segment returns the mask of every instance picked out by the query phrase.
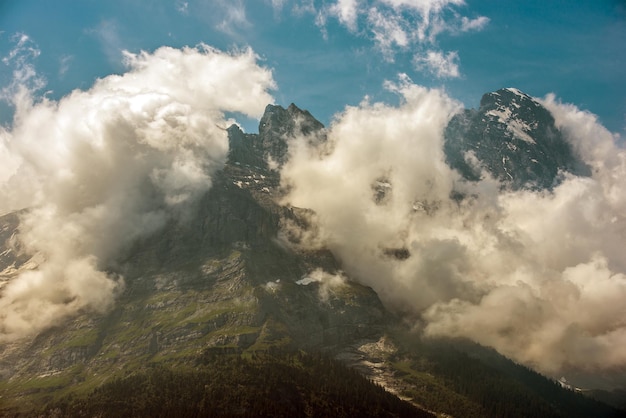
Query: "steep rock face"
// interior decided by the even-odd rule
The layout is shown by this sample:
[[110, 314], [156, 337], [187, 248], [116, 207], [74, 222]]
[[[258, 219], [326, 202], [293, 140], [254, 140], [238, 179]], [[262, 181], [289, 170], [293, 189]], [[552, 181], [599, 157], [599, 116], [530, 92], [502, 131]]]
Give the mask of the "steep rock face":
[[11, 276], [31, 258], [23, 252], [20, 243], [15, 237], [18, 233], [20, 212], [13, 212], [0, 217], [0, 280], [4, 277], [6, 278]]
[[449, 123], [445, 132], [445, 151], [448, 164], [459, 171], [468, 180], [478, 180], [481, 176], [481, 170], [485, 169], [494, 177], [513, 189], [527, 188], [534, 189], [552, 188], [557, 185], [563, 172], [568, 172], [578, 175], [589, 175], [589, 170], [572, 149], [555, 125], [554, 119], [548, 110], [531, 97], [512, 87], [485, 94], [482, 99], [478, 110], [470, 109], [455, 116]]
[[267, 168], [267, 162], [261, 147], [260, 141], [258, 141], [258, 134], [248, 134], [243, 132], [237, 125], [233, 124], [227, 129], [229, 141], [229, 162], [239, 165], [246, 165], [254, 167]]
[[267, 168], [268, 159], [280, 167], [286, 161], [288, 149], [288, 139], [298, 135], [323, 134], [324, 126], [307, 111], [299, 108], [293, 103], [286, 109], [278, 105], [268, 105], [260, 121], [258, 134], [247, 134], [242, 132], [240, 128], [235, 125], [228, 127], [230, 151], [229, 156], [231, 162], [258, 167]]
[[281, 165], [286, 161], [287, 155], [287, 143], [285, 139], [291, 136], [304, 135], [309, 135], [323, 130], [324, 126], [311, 115], [308, 111], [299, 109], [293, 102], [286, 110], [280, 106], [268, 105], [263, 116], [260, 121], [259, 128], [259, 134], [264, 152], [272, 158], [277, 163]]

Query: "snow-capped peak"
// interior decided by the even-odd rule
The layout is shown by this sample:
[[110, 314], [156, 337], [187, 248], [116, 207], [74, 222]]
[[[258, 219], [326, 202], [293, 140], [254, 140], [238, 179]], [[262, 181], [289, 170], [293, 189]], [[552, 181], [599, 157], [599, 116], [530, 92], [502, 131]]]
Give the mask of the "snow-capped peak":
[[526, 99], [531, 99], [532, 101], [532, 97], [523, 92], [516, 88], [512, 87], [509, 87], [504, 89], [516, 95]]

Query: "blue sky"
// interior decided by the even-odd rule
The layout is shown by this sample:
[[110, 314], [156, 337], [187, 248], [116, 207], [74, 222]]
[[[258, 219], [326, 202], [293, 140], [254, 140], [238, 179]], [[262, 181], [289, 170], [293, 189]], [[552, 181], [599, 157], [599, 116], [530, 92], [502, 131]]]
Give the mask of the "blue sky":
[[[223, 50], [250, 47], [261, 57], [261, 64], [272, 69], [278, 88], [273, 93], [278, 103], [286, 106], [292, 102], [309, 110], [326, 125], [347, 105], [356, 105], [367, 95], [373, 100], [396, 100], [383, 89], [384, 80], [396, 80], [399, 73], [406, 73], [416, 84], [444, 88], [448, 94], [470, 107], [476, 107], [483, 93], [512, 85], [538, 98], [552, 92], [561, 100], [596, 114], [607, 128], [623, 137], [626, 125], [626, 2], [616, 0], [554, 1], [528, 0], [515, 2], [494, 0], [258, 0], [254, 1], [200, 0], [82, 0], [1, 0], [0, 6], [0, 86], [10, 85], [15, 61], [8, 58], [22, 34], [28, 36], [28, 45], [39, 53], [26, 57], [47, 84], [41, 90], [56, 99], [77, 88], [88, 89], [96, 78], [124, 71], [121, 51], [153, 50], [163, 45], [179, 47], [204, 43]], [[0, 108], [3, 122], [10, 119], [11, 109], [5, 104]], [[246, 130], [256, 130], [256, 121], [241, 119]]]

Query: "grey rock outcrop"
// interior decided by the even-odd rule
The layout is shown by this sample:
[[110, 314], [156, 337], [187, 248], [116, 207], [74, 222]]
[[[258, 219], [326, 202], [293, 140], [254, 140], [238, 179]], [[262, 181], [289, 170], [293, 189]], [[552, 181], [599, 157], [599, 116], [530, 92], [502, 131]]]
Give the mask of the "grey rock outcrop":
[[474, 109], [465, 110], [451, 119], [445, 131], [445, 143], [444, 147], [448, 164], [459, 171], [467, 180], [476, 181], [481, 177], [481, 170], [485, 170], [508, 187], [515, 189], [527, 188], [532, 189], [549, 189], [558, 184], [563, 173], [567, 172], [577, 175], [590, 175], [589, 169], [575, 153], [556, 126], [554, 119], [550, 112], [538, 102], [526, 94], [514, 88], [507, 88], [483, 95], [478, 111]]
[[293, 103], [286, 109], [278, 105], [268, 105], [260, 121], [258, 134], [245, 134], [236, 124], [228, 128], [230, 149], [229, 160], [233, 163], [248, 165], [254, 167], [267, 168], [270, 160], [279, 167], [283, 165], [288, 157], [288, 143], [289, 139], [299, 135], [324, 135], [324, 125], [318, 121], [306, 110], [302, 110]]

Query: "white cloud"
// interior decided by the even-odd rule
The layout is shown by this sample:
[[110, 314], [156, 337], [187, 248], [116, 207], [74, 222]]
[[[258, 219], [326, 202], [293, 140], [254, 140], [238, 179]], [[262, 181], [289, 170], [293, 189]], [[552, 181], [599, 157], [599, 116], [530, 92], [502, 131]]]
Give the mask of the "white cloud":
[[[0, 160], [2, 163], [0, 166], [0, 184], [3, 184], [13, 176], [21, 163], [21, 158], [18, 156], [13, 154], [10, 150], [11, 135], [5, 128], [0, 126]], [[0, 210], [0, 214], [5, 214], [6, 208]]]
[[[428, 90], [412, 84], [405, 75], [399, 83], [388, 83], [388, 88], [399, 93], [405, 102], [399, 109], [379, 103], [372, 104], [365, 102], [358, 107], [348, 107], [330, 128], [328, 142], [323, 150], [310, 147], [304, 139], [290, 144], [291, 159], [281, 172], [283, 180], [291, 189], [286, 201], [295, 206], [314, 209], [320, 228], [315, 240], [332, 249], [344, 262], [348, 272], [376, 289], [384, 298], [399, 299], [413, 294], [406, 289], [407, 283], [388, 270], [394, 264], [381, 254], [384, 248], [404, 248], [412, 220], [419, 216], [412, 207], [427, 197], [436, 200], [445, 199], [451, 191], [452, 183], [447, 177], [454, 176], [443, 162], [441, 135], [448, 118], [460, 106], [437, 90]], [[373, 198], [377, 181], [391, 184], [392, 188], [383, 205], [377, 204]], [[423, 293], [424, 302], [413, 301], [416, 305], [428, 306], [429, 296]], [[378, 281], [385, 276], [387, 281]]]
[[307, 14], [317, 15], [318, 11], [315, 5], [315, 0], [302, 0], [293, 5], [293, 11], [297, 16], [301, 16]]
[[451, 5], [465, 5], [465, 0], [381, 0], [381, 2], [389, 5], [396, 9], [400, 9], [402, 8], [418, 10], [426, 14], [433, 12], [435, 13]]
[[482, 16], [472, 19], [467, 18], [464, 15], [461, 19], [461, 24], [460, 29], [462, 32], [475, 31], [479, 31], [483, 29], [490, 22], [489, 18]]
[[7, 81], [6, 85], [0, 89], [0, 99], [9, 102], [14, 102], [15, 97], [27, 94], [27, 91], [35, 91], [44, 87], [46, 82], [45, 78], [36, 72], [34, 62], [41, 52], [36, 44], [26, 34], [18, 33], [11, 38], [14, 44], [13, 48], [9, 51], [8, 55], [2, 57], [2, 63], [11, 70], [11, 79]]
[[[294, 6], [294, 10], [298, 10], [300, 14], [307, 13], [312, 14], [324, 37], [328, 38], [327, 27], [328, 18], [334, 18], [349, 31], [357, 36], [364, 36], [370, 38], [386, 60], [393, 62], [397, 54], [402, 54], [412, 49], [424, 50], [437, 43], [437, 37], [446, 32], [458, 35], [465, 32], [482, 30], [489, 22], [488, 17], [481, 16], [470, 18], [459, 13], [456, 9], [466, 5], [462, 0], [336, 0], [329, 4], [316, 7], [315, 2], [310, 1]], [[458, 77], [458, 55], [453, 52], [445, 54], [441, 52], [433, 52], [424, 57], [428, 65], [419, 67], [431, 72], [436, 64], [434, 60], [439, 59], [437, 74], [441, 77]]]
[[[438, 35], [444, 32], [457, 33], [483, 29], [489, 21], [488, 17], [481, 16], [471, 19], [458, 13], [456, 9], [466, 4], [463, 0], [336, 0], [332, 3], [316, 6], [316, 2], [312, 0], [306, 0], [295, 4], [293, 8], [297, 15], [312, 14], [325, 34], [326, 26], [329, 17], [335, 18], [351, 32], [359, 36], [370, 36], [381, 50], [387, 55], [390, 46], [399, 46], [401, 51], [407, 45], [431, 44], [436, 43]], [[282, 9], [283, 2], [281, 0], [280, 5]]]
[[70, 65], [74, 58], [74, 56], [70, 55], [64, 55], [59, 58], [59, 77], [64, 77], [70, 67]]
[[[448, 31], [454, 32], [459, 25], [461, 26], [471, 24], [477, 29], [480, 21], [484, 24], [489, 20], [484, 17], [480, 17], [471, 21], [466, 17], [461, 17], [455, 10], [455, 7], [466, 5], [464, 0], [380, 0], [380, 3], [389, 6], [389, 10], [396, 16], [403, 21], [404, 26], [412, 29], [411, 36], [416, 43], [435, 43], [438, 35], [443, 32]], [[445, 12], [449, 10], [455, 11], [450, 16], [447, 16]]]
[[[446, 165], [442, 148], [444, 127], [459, 105], [442, 92], [415, 86], [404, 75], [399, 83], [387, 83], [387, 87], [401, 96], [403, 102], [397, 107], [365, 101], [356, 107], [347, 107], [329, 127], [327, 144], [315, 145], [300, 137], [290, 143], [291, 158], [281, 171], [284, 184], [290, 187], [284, 201], [298, 207], [308, 207], [316, 213], [310, 220], [315, 228], [298, 232], [304, 246], [329, 248], [343, 263], [344, 270], [351, 277], [373, 287], [387, 304], [421, 319], [414, 324], [429, 336], [465, 336], [541, 371], [559, 376], [573, 370], [590, 372], [625, 367], [626, 319], [623, 302], [626, 298], [626, 260], [622, 254], [626, 244], [626, 150], [616, 146], [616, 138], [599, 124], [594, 116], [572, 106], [558, 103], [551, 95], [544, 102], [575, 149], [594, 170], [591, 178], [568, 177], [551, 192], [501, 192], [497, 181], [488, 177], [477, 183], [466, 183]], [[454, 189], [469, 196], [460, 202], [449, 197]]]
[[444, 52], [429, 50], [423, 55], [416, 55], [414, 58], [414, 63], [417, 69], [426, 70], [432, 74], [439, 78], [458, 78], [460, 75], [458, 64], [459, 59], [457, 51], [449, 52], [444, 55]]
[[331, 14], [336, 16], [340, 23], [344, 24], [349, 30], [353, 32], [357, 30], [357, 20], [359, 12], [358, 0], [337, 0], [337, 3], [331, 6], [329, 10]]
[[[174, 5], [178, 13], [197, 19], [214, 29], [222, 32], [236, 39], [241, 39], [241, 31], [251, 28], [252, 24], [248, 18], [247, 14], [246, 3], [244, 0], [176, 0]], [[274, 0], [271, 7], [276, 7], [284, 2]]]
[[23, 33], [16, 33], [12, 38], [16, 45], [9, 53], [7, 56], [2, 59], [3, 63], [8, 64], [12, 61], [24, 62], [29, 57], [38, 57], [41, 52], [29, 36]]
[[228, 143], [224, 127], [233, 122], [225, 119], [224, 112], [239, 112], [257, 118], [272, 98], [267, 91], [275, 86], [270, 71], [257, 65], [257, 56], [250, 50], [229, 54], [204, 46], [194, 48], [175, 49], [164, 47], [150, 53], [124, 53], [127, 72], [99, 79], [89, 91], [76, 90], [57, 102], [44, 98], [37, 101], [23, 95], [16, 98], [17, 108], [13, 128], [0, 130], [0, 213], [25, 206], [33, 209], [22, 216], [19, 238], [25, 248], [41, 260], [36, 270], [22, 272], [5, 284], [0, 302], [0, 340], [7, 340], [40, 330], [79, 310], [105, 311], [123, 288], [123, 279], [106, 272], [107, 263], [135, 239], [152, 233], [173, 216], [183, 221], [197, 199], [210, 188], [212, 174], [223, 166], [227, 153]]
[[188, 1], [176, 0], [175, 4], [176, 10], [180, 13], [184, 15], [188, 15], [189, 11], [189, 3]]
[[393, 61], [398, 48], [406, 48], [409, 44], [409, 36], [403, 27], [404, 23], [403, 20], [394, 15], [380, 10], [376, 8], [373, 8], [368, 11], [368, 22], [376, 44], [388, 61]]
[[218, 0], [216, 3], [222, 16], [221, 21], [217, 24], [217, 28], [222, 31], [229, 34], [235, 34], [237, 30], [243, 28], [251, 26], [251, 24], [247, 18], [245, 4], [242, 0]]
[[381, 0], [381, 2], [390, 6], [396, 14], [401, 15], [410, 22], [415, 21], [417, 22], [415, 35], [420, 42], [428, 41], [434, 42], [438, 34], [448, 27], [448, 22], [443, 18], [442, 13], [444, 10], [457, 6], [464, 5], [464, 0]]
[[341, 271], [333, 275], [319, 268], [311, 272], [301, 279], [295, 282], [298, 284], [306, 286], [312, 283], [319, 283], [318, 291], [318, 295], [321, 301], [325, 303], [328, 303], [331, 297], [339, 290], [346, 285], [346, 278]]
[[289, 0], [271, 0], [272, 9], [273, 8], [275, 13], [280, 13], [287, 2]]

